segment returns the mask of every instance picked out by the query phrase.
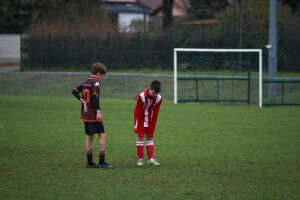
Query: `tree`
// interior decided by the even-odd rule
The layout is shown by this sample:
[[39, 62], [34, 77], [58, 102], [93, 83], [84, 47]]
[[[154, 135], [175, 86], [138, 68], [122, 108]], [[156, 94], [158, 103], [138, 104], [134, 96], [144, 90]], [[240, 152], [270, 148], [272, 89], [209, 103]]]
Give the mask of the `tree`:
[[[99, 18], [99, 15], [103, 14], [101, 9], [102, 1], [100, 0], [32, 0], [0, 0], [0, 33], [17, 33], [27, 31], [36, 26], [36, 25], [45, 24], [45, 26], [55, 23], [59, 23], [63, 24], [74, 23], [81, 25], [87, 22], [92, 22], [91, 18], [94, 20], [96, 14]], [[99, 19], [97, 21], [102, 21], [103, 17]]]
[[[236, 13], [235, 12], [233, 8], [228, 9], [222, 16], [218, 17], [218, 38], [221, 38], [224, 46], [235, 48], [240, 45], [234, 45], [234, 41], [238, 41], [240, 36], [232, 32], [234, 29], [234, 20], [236, 20], [236, 26], [239, 27], [242, 25], [243, 35], [243, 45], [239, 48], [260, 48], [264, 49], [268, 42], [269, 20], [269, 0], [254, 0], [248, 1], [248, 5], [246, 0], [243, 0], [244, 3], [243, 6], [248, 6], [244, 8], [243, 24], [240, 24], [240, 21], [235, 19], [236, 14], [239, 13], [239, 7], [235, 8], [237, 9]], [[278, 3], [278, 15], [277, 19], [279, 40], [278, 45], [279, 49], [278, 50], [278, 69], [281, 70], [285, 67], [285, 64], [288, 60], [289, 55], [291, 55], [290, 50], [287, 44], [289, 37], [283, 37], [286, 33], [291, 24], [294, 20], [290, 7], [285, 5], [281, 3]], [[247, 12], [249, 8], [249, 12]]]
[[173, 14], [172, 12], [174, 0], [163, 0], [163, 30], [165, 31], [169, 29], [172, 25], [173, 19]]
[[197, 19], [203, 19], [216, 18], [216, 13], [231, 5], [228, 2], [228, 0], [190, 0], [190, 8], [188, 11]]
[[31, 9], [29, 5], [28, 7], [28, 2], [17, 0], [1, 0], [0, 3], [0, 32], [3, 33], [19, 33], [25, 30], [29, 29], [31, 22], [32, 15], [31, 14]]
[[298, 7], [298, 1], [300, 0], [282, 0], [282, 2], [290, 7], [291, 7], [292, 11], [295, 13], [297, 11]]
[[[249, 10], [251, 13], [251, 17], [248, 12], [246, 12], [247, 8], [245, 8], [244, 15], [243, 30], [249, 33], [254, 31], [252, 28], [250, 17], [253, 19], [252, 21], [257, 33], [268, 33], [269, 23], [269, 0], [254, 0], [248, 1], [247, 5], [245, 0], [243, 6], [248, 5]], [[288, 26], [292, 18], [291, 10], [288, 6], [278, 3], [278, 31], [279, 33], [285, 30]], [[237, 26], [238, 27], [240, 26], [239, 21], [234, 18], [234, 11], [232, 7], [225, 12], [222, 16], [218, 17], [219, 25], [219, 29], [223, 31], [233, 31], [233, 20], [236, 20]], [[241, 12], [237, 6], [237, 13]]]

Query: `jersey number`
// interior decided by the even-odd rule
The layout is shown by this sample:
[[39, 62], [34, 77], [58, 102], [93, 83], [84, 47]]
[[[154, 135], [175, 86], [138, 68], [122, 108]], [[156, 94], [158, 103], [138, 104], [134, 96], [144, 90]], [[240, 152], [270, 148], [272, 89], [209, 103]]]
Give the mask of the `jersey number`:
[[90, 101], [90, 91], [87, 89], [83, 89], [82, 92], [84, 101], [87, 103], [91, 102]]

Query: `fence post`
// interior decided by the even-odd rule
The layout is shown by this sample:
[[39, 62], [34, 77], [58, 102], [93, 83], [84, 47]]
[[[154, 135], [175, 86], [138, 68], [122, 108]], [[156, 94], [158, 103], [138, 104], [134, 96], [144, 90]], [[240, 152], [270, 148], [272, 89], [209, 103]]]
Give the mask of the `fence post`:
[[169, 47], [170, 47], [169, 51], [170, 59], [169, 61], [170, 69], [174, 68], [173, 67], [173, 33], [171, 30], [169, 33]]
[[77, 71], [79, 71], [80, 56], [80, 34], [81, 33], [77, 32], [77, 44], [76, 59]]
[[50, 70], [51, 60], [51, 34], [49, 31], [48, 36], [48, 57], [47, 61], [48, 67], [48, 72]]
[[185, 98], [186, 102], [189, 98], [189, 80], [184, 81], [186, 82], [186, 96], [185, 94], [186, 97]]
[[248, 4], [248, 0], [245, 0], [244, 2], [246, 6], [248, 13], [250, 23], [252, 27], [252, 30], [254, 34], [256, 41], [257, 48], [260, 48], [261, 47], [259, 38], [258, 38], [255, 27], [251, 11], [250, 10]]
[[248, 104], [250, 104], [250, 97], [251, 93], [250, 95], [251, 80], [251, 57], [249, 53], [248, 54]]
[[125, 98], [128, 98], [128, 74], [126, 73], [124, 77], [125, 79], [125, 86], [124, 90], [125, 94]]
[[68, 90], [69, 88], [68, 92], [69, 96], [73, 96], [71, 95], [72, 87], [72, 77], [70, 71], [68, 74]]
[[141, 59], [141, 43], [140, 39], [141, 41], [140, 36], [140, 32], [138, 32], [137, 35], [137, 63], [138, 71], [140, 69]]
[[106, 60], [105, 58], [106, 62], [106, 65], [108, 72], [110, 68], [110, 32], [107, 32], [106, 43]]
[[284, 81], [282, 81], [282, 104], [284, 104]]
[[23, 35], [21, 32], [20, 37], [20, 71], [23, 71], [23, 58], [22, 54], [23, 44]]
[[220, 99], [220, 92], [221, 94], [220, 87], [220, 76], [217, 80], [217, 100], [219, 103]]
[[287, 78], [286, 87], [287, 87], [286, 90], [287, 90], [286, 94], [287, 92], [286, 97], [286, 101], [288, 105], [289, 101], [289, 80], [288, 82], [289, 78]]
[[251, 78], [252, 85], [251, 83], [252, 87], [252, 89], [251, 102], [254, 103], [255, 91], [255, 78]]
[[202, 32], [201, 46], [202, 48], [206, 48], [205, 47], [206, 33], [204, 29]]
[[198, 86], [198, 79], [196, 79], [196, 97], [198, 101], [199, 99]]
[[109, 42], [110, 38], [110, 34], [108, 31], [106, 34], [106, 43], [105, 54], [106, 52], [105, 58], [105, 62], [107, 70], [108, 72], [110, 68], [110, 63], [109, 56], [110, 58], [109, 51], [110, 47], [109, 46], [110, 40]]
[[45, 72], [42, 72], [42, 96], [45, 96]]
[[19, 81], [20, 75], [19, 77], [19, 72], [16, 72], [16, 95], [19, 95]]
[[[201, 47], [201, 48], [205, 48], [205, 43], [206, 33], [204, 29], [202, 32]], [[205, 55], [201, 56], [200, 58], [202, 62], [200, 62], [200, 66], [202, 63], [203, 70], [205, 71], [206, 70], [205, 65]]]

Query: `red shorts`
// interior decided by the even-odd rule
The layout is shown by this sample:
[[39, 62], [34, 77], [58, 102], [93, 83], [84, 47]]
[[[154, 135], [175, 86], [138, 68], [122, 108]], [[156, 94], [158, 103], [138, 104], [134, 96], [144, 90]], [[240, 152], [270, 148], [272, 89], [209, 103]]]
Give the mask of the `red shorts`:
[[138, 120], [134, 119], [134, 132], [137, 133], [138, 137], [144, 137], [144, 134], [145, 133], [146, 134], [150, 137], [152, 138], [153, 136], [154, 138], [153, 133], [150, 133], [149, 127], [144, 127], [144, 133], [141, 133], [138, 133], [137, 128], [137, 121]]
[[149, 127], [144, 127], [144, 133], [138, 133], [136, 130], [135, 133], [137, 133], [138, 137], [144, 137], [144, 134], [146, 134], [150, 137], [153, 138], [154, 137], [152, 132], [152, 135], [149, 131]]

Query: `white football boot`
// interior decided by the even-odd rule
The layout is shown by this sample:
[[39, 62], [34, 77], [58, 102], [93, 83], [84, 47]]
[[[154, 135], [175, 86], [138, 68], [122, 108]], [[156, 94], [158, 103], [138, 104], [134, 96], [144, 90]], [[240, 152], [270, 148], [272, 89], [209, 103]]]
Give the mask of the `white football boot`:
[[138, 159], [137, 166], [143, 166], [144, 164], [143, 159]]
[[158, 166], [161, 164], [159, 163], [155, 160], [152, 158], [149, 160], [150, 165], [154, 166]]

